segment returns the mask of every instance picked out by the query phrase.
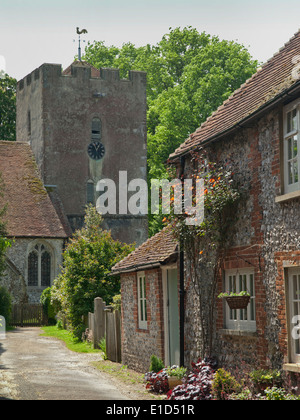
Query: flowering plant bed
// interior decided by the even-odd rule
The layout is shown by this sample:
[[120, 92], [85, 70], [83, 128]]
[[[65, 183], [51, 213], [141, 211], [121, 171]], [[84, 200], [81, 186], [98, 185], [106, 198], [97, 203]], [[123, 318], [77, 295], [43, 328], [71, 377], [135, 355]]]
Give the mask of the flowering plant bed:
[[160, 394], [169, 392], [169, 386], [167, 369], [165, 368], [163, 369], [157, 373], [152, 371], [145, 374], [146, 388], [148, 391]]
[[166, 397], [170, 400], [209, 400], [213, 399], [212, 392], [212, 385], [217, 365], [215, 361], [210, 359], [204, 359], [203, 362], [200, 358], [197, 363], [192, 363], [192, 370], [188, 376], [183, 380], [183, 384], [175, 387], [174, 389], [170, 390]]
[[250, 295], [247, 291], [243, 291], [239, 293], [222, 293], [217, 297], [220, 298], [224, 298], [231, 309], [246, 309], [250, 301]]

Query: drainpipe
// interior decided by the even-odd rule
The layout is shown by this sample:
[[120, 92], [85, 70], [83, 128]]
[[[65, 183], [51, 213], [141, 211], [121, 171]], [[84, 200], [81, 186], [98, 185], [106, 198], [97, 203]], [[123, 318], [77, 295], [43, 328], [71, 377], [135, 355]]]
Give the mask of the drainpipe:
[[[184, 319], [185, 315], [184, 302], [184, 297], [185, 293], [184, 288], [184, 260], [183, 241], [184, 240], [180, 239], [180, 271], [179, 286], [180, 308], [180, 366], [184, 366]], [[181, 178], [184, 174], [185, 162], [185, 158], [184, 156], [180, 158], [180, 168], [181, 172], [180, 176]], [[184, 192], [184, 187], [183, 180], [182, 181], [182, 189]]]

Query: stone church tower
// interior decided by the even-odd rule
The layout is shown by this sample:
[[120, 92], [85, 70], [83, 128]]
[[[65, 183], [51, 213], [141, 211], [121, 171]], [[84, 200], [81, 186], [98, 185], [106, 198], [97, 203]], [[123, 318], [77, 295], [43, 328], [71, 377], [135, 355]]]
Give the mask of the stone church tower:
[[[120, 79], [118, 69], [96, 69], [86, 63], [75, 62], [63, 72], [61, 65], [51, 64], [44, 64], [20, 81], [17, 88], [17, 140], [28, 142], [32, 147], [45, 187], [59, 198], [70, 225], [73, 230], [82, 226], [86, 203], [96, 203], [99, 194], [96, 190], [97, 182], [102, 179], [112, 179], [118, 188], [120, 171], [127, 171], [128, 182], [134, 179], [147, 180], [146, 111], [146, 72], [131, 71], [128, 79]], [[129, 243], [136, 242], [138, 246], [148, 238], [147, 215], [133, 215], [129, 214], [104, 215], [104, 228], [111, 229], [114, 238]]]

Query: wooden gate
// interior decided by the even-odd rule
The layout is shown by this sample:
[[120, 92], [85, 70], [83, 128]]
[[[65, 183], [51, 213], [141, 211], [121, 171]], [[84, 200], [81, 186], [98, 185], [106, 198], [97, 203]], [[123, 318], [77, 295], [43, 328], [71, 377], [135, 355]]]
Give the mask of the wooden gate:
[[33, 326], [38, 326], [47, 325], [47, 318], [44, 313], [42, 304], [13, 304], [12, 307], [10, 326], [15, 326], [26, 327]]

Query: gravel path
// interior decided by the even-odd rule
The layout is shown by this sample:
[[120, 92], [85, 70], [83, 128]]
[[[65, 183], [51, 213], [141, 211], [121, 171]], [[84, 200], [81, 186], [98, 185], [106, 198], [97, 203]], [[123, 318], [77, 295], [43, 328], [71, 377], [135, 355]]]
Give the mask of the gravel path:
[[41, 337], [41, 328], [19, 328], [14, 331], [7, 333], [6, 338], [0, 342], [0, 399], [27, 400], [127, 400], [131, 399], [128, 392], [121, 392], [109, 378], [98, 370], [90, 365], [91, 360], [99, 360], [99, 354], [85, 354], [75, 353], [67, 349], [63, 342], [50, 337]]

